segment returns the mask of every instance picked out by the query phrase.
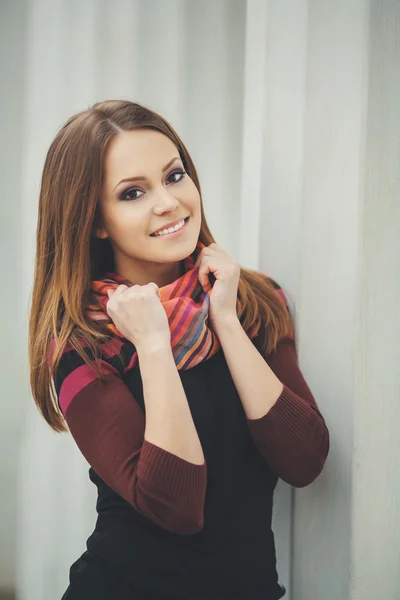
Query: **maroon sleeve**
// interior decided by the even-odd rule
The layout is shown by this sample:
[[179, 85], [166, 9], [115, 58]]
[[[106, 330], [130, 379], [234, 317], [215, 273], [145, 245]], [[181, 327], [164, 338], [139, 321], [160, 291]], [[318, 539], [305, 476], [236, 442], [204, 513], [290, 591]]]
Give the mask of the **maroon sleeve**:
[[203, 525], [203, 514], [207, 477], [206, 462], [202, 465], [195, 465], [144, 440], [145, 417], [138, 404], [121, 378], [113, 374], [107, 374], [105, 383], [95, 380], [89, 383], [75, 395], [69, 404], [65, 414], [65, 418], [71, 433], [85, 458], [99, 476], [116, 492], [142, 514], [169, 531], [180, 534], [191, 534], [200, 531]]
[[267, 357], [266, 361], [284, 386], [283, 391], [271, 409], [262, 417], [258, 419], [247, 419], [251, 434], [262, 456], [279, 477], [288, 483], [296, 487], [303, 487], [309, 485], [321, 472], [329, 451], [329, 433], [323, 417], [309, 388], [299, 368], [295, 342], [288, 337], [279, 342], [276, 352]]

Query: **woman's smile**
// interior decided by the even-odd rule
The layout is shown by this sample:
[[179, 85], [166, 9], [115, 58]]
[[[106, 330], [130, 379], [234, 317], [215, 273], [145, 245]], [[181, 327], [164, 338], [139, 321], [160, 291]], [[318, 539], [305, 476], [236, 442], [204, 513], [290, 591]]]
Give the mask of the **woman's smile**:
[[162, 238], [166, 238], [171, 239], [177, 237], [187, 229], [187, 225], [189, 220], [189, 216], [181, 221], [173, 228], [164, 229], [159, 232], [154, 233], [149, 236], [151, 237]]

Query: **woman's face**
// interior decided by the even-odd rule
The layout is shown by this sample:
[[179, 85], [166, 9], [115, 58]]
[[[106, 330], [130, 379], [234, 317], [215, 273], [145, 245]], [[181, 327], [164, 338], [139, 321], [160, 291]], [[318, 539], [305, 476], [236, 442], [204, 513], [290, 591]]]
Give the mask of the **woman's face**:
[[[176, 280], [181, 274], [181, 261], [193, 252], [198, 240], [201, 224], [200, 196], [196, 186], [185, 171], [177, 149], [170, 139], [158, 131], [142, 129], [133, 131], [123, 131], [112, 140], [105, 156], [105, 177], [100, 206], [102, 225], [95, 234], [100, 238], [109, 238], [114, 252], [116, 271], [135, 284], [144, 285], [152, 281], [160, 287]], [[169, 226], [189, 217], [182, 230], [171, 235], [153, 236], [155, 231]]]

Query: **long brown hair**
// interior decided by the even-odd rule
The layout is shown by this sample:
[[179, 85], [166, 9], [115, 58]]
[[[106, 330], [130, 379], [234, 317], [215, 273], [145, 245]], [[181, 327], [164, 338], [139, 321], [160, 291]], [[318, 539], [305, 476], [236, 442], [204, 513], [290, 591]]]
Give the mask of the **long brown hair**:
[[[157, 113], [141, 105], [129, 101], [109, 100], [95, 104], [71, 117], [56, 135], [47, 153], [43, 170], [39, 200], [34, 277], [29, 320], [29, 346], [30, 384], [35, 402], [43, 417], [55, 431], [67, 431], [63, 416], [59, 409], [54, 388], [53, 375], [67, 344], [73, 347], [88, 365], [90, 360], [82, 348], [83, 338], [92, 350], [95, 360], [90, 363], [100, 378], [101, 339], [105, 337], [105, 331], [86, 316], [85, 311], [89, 298], [91, 279], [100, 279], [103, 273], [114, 270], [114, 259], [110, 242], [95, 237], [94, 232], [99, 222], [99, 203], [104, 177], [104, 157], [110, 141], [122, 131], [147, 128], [159, 131], [168, 137], [177, 147], [186, 171], [201, 195], [200, 185], [194, 164], [184, 144], [168, 122]], [[275, 350], [279, 338], [293, 334], [292, 324], [288, 310], [275, 292], [273, 283], [255, 271], [242, 267], [238, 289], [238, 301], [243, 310], [241, 322], [244, 329], [265, 324], [260, 330], [260, 346], [265, 355]], [[201, 229], [199, 238], [206, 246], [215, 241], [209, 229], [201, 200]], [[56, 341], [55, 355], [49, 360], [51, 340]]]

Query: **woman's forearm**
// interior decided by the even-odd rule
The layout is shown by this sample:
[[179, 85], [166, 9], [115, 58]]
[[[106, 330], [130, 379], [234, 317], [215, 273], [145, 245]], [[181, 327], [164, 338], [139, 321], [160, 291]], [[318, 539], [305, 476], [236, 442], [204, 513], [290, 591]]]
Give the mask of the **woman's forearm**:
[[220, 340], [227, 364], [244, 409], [248, 419], [257, 419], [263, 417], [273, 406], [283, 391], [283, 384], [274, 373], [248, 337], [237, 318], [232, 318], [222, 323], [218, 328], [217, 334]]
[[205, 461], [201, 444], [193, 420], [186, 396], [173, 356], [172, 349], [167, 347], [154, 348], [149, 344], [138, 349], [139, 364], [142, 380], [146, 414], [145, 440], [191, 463], [198, 465], [203, 465]]
[[262, 456], [273, 470], [285, 481], [297, 487], [303, 487], [312, 482], [321, 472], [329, 450], [329, 432], [323, 417], [299, 367], [295, 346], [292, 340], [284, 339], [278, 343], [277, 351], [271, 356], [267, 357], [262, 356], [243, 330], [239, 321], [233, 319], [219, 327], [218, 334], [230, 372], [244, 408], [251, 434]]

